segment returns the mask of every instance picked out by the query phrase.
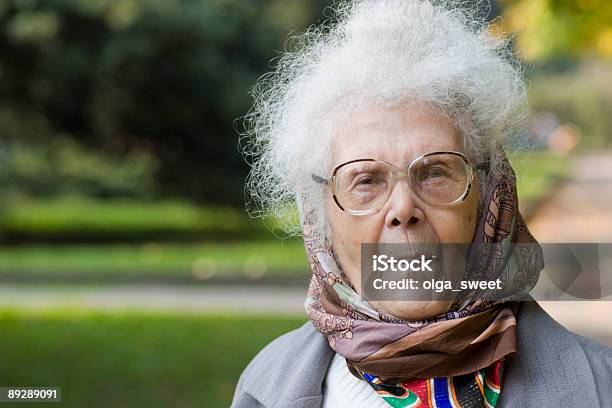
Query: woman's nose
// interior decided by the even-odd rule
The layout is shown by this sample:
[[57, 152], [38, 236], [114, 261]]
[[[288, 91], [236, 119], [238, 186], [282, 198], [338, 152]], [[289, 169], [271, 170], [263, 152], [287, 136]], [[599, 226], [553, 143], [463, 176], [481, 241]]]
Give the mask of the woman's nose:
[[422, 219], [422, 212], [415, 206], [417, 199], [408, 182], [403, 180], [397, 182], [394, 189], [391, 194], [388, 204], [389, 209], [386, 215], [386, 222], [388, 226], [397, 228], [398, 226], [404, 228], [417, 223]]

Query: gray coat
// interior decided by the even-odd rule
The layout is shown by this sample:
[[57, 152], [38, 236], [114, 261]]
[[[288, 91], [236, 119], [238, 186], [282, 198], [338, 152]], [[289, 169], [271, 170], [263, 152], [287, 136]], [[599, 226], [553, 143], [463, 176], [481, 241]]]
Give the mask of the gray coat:
[[[505, 370], [502, 391], [497, 407], [572, 408], [612, 407], [612, 350], [581, 336], [571, 333], [555, 321], [534, 302], [522, 303], [517, 322], [518, 355], [510, 360]], [[259, 352], [240, 376], [235, 392], [232, 408], [276, 407], [307, 408], [322, 407], [322, 385], [334, 352], [323, 335], [315, 330], [311, 323], [307, 322], [303, 326], [276, 339]]]

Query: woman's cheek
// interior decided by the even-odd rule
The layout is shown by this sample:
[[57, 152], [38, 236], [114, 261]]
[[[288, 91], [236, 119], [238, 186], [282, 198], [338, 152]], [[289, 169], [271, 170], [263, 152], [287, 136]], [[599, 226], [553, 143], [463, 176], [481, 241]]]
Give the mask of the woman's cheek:
[[435, 220], [433, 224], [434, 230], [440, 239], [440, 242], [457, 243], [463, 243], [468, 242], [471, 240], [473, 229], [473, 215], [469, 214], [463, 214], [459, 217], [456, 215], [446, 214], [443, 216], [434, 217]]

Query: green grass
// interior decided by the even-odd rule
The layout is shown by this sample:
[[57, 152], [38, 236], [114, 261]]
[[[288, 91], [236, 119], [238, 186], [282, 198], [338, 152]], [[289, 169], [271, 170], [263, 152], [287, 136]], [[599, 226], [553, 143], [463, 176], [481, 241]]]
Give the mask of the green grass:
[[17, 237], [22, 239], [35, 238], [57, 239], [76, 238], [86, 239], [127, 240], [136, 238], [169, 237], [230, 238], [268, 237], [272, 235], [262, 222], [248, 217], [245, 210], [227, 207], [199, 206], [183, 201], [168, 201], [146, 202], [123, 199], [96, 200], [82, 197], [68, 196], [51, 199], [41, 199], [13, 198], [4, 203], [4, 207], [0, 213], [0, 229], [6, 238]]
[[86, 311], [54, 311], [36, 312], [9, 310], [0, 310], [0, 357], [0, 386], [59, 386], [62, 390], [62, 403], [48, 406], [77, 407], [229, 407], [236, 382], [241, 372], [256, 353], [275, 337], [300, 326], [307, 318], [229, 316], [215, 315], [182, 316], [178, 315], [127, 312], [119, 313], [107, 313]]
[[561, 156], [550, 152], [544, 151], [540, 152], [516, 153], [509, 155], [510, 160], [517, 176], [518, 190], [518, 196], [520, 201], [525, 202], [539, 199], [550, 193], [551, 186], [559, 179], [567, 175], [569, 159], [565, 156]]
[[9, 272], [26, 274], [30, 272], [43, 273], [85, 273], [102, 272], [108, 274], [146, 273], [152, 276], [168, 276], [192, 275], [202, 278], [208, 278], [221, 274], [227, 277], [233, 275], [257, 278], [265, 274], [275, 275], [293, 273], [297, 270], [309, 270], [302, 240], [293, 238], [285, 240], [245, 242], [211, 243], [160, 244], [154, 243], [139, 245], [80, 245], [42, 246], [34, 245], [0, 248], [0, 274]]

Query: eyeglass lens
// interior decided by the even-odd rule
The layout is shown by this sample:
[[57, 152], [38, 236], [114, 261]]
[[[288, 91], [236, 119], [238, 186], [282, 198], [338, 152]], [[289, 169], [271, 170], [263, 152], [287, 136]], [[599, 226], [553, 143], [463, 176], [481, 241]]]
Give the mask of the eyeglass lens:
[[[339, 168], [336, 173], [335, 192], [337, 200], [343, 208], [355, 211], [366, 211], [376, 209], [384, 204], [393, 190], [395, 182], [394, 168], [382, 162], [372, 161], [356, 161], [345, 165]], [[411, 187], [418, 196], [425, 202], [436, 205], [448, 205], [458, 200], [465, 194], [469, 181], [469, 169], [463, 158], [453, 154], [442, 153], [423, 157], [414, 162], [410, 168]]]

